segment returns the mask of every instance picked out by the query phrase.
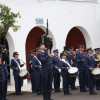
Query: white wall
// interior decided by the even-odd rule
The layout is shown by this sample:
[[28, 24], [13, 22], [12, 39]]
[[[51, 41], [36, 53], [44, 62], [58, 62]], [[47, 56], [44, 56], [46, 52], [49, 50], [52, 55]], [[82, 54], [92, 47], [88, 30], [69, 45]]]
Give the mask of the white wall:
[[[92, 46], [93, 48], [98, 47], [100, 47], [100, 41], [99, 36], [100, 28], [100, 4], [98, 3], [80, 2], [70, 2], [65, 0], [59, 1], [60, 0], [56, 1], [43, 1], [41, 0], [41, 2], [38, 0], [25, 0], [0, 0], [0, 2], [5, 4], [12, 8], [12, 11], [17, 12], [19, 11], [22, 17], [23, 18], [19, 19], [19, 25], [21, 25], [21, 29], [17, 32], [13, 32], [11, 28], [9, 31], [14, 41], [15, 47], [15, 51], [18, 51], [20, 55], [20, 59], [21, 57], [25, 62], [25, 44], [27, 36], [29, 32], [32, 28], [36, 26], [35, 19], [36, 18], [43, 18], [44, 20], [44, 24], [42, 25], [46, 27], [46, 20], [48, 17], [49, 21], [49, 28], [53, 35], [55, 39], [56, 44], [56, 48], [57, 48], [61, 51], [62, 51], [64, 46], [65, 46], [65, 41], [68, 33], [73, 27], [78, 26], [83, 27], [84, 31], [82, 32], [85, 32], [89, 35], [85, 35], [84, 36], [88, 43], [87, 47]], [[91, 43], [88, 40], [90, 37]]]

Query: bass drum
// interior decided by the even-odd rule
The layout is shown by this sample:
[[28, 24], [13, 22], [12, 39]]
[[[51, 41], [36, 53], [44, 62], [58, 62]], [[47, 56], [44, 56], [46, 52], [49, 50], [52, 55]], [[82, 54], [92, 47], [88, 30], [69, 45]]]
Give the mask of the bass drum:
[[96, 69], [92, 70], [92, 74], [94, 79], [100, 79], [100, 68], [94, 68]]
[[76, 67], [70, 67], [70, 69], [68, 71], [70, 77], [76, 77], [78, 74], [78, 68]]
[[23, 79], [27, 79], [28, 78], [30, 74], [29, 73], [26, 69], [24, 69], [20, 71], [19, 76]]

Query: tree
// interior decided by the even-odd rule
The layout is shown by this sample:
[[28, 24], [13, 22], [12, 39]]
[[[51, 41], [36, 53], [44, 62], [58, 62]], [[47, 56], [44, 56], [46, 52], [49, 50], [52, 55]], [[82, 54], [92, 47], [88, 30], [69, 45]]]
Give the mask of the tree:
[[14, 25], [19, 22], [15, 20], [17, 19], [15, 18], [21, 18], [20, 13], [19, 12], [15, 13], [10, 10], [12, 9], [7, 6], [3, 4], [0, 4], [0, 41], [3, 37], [4, 38], [3, 41], [3, 45], [5, 45], [6, 36], [8, 33], [9, 28], [12, 27], [14, 32], [15, 32], [21, 27], [17, 25]]

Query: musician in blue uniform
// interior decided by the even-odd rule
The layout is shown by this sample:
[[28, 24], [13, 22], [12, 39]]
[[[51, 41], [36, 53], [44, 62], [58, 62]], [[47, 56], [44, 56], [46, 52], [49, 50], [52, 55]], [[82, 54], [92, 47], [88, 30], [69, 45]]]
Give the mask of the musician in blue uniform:
[[48, 50], [46, 49], [44, 44], [40, 44], [39, 48], [40, 50], [38, 54], [37, 55], [38, 58], [42, 65], [41, 72], [42, 85], [43, 93], [43, 99], [46, 100], [54, 100], [52, 99], [51, 98], [52, 83], [52, 79], [53, 77], [52, 66], [50, 54], [50, 50]]
[[[68, 60], [71, 66], [76, 67], [76, 59], [75, 58], [76, 54], [73, 50], [73, 47], [69, 47], [69, 52], [67, 56], [67, 60]], [[70, 80], [71, 90], [76, 90], [75, 84], [76, 78], [77, 77], [70, 77]]]
[[38, 47], [35, 51], [35, 52], [36, 57], [39, 52], [39, 49]]
[[14, 52], [13, 55], [14, 59], [11, 60], [11, 69], [13, 70], [13, 74], [15, 83], [15, 94], [17, 95], [21, 95], [21, 83], [22, 81], [20, 75], [19, 77], [20, 69], [19, 67], [25, 66], [23, 65], [26, 63], [22, 64], [20, 63], [20, 59], [17, 57], [19, 56], [18, 52]]
[[[85, 81], [86, 84], [87, 89], [88, 87], [88, 74], [86, 72], [86, 83]], [[84, 60], [87, 55], [87, 52], [85, 48], [84, 55]], [[85, 67], [86, 67], [86, 66], [85, 65]]]
[[51, 59], [52, 64], [53, 68], [53, 74], [54, 82], [54, 86], [55, 92], [61, 92], [60, 87], [60, 77], [59, 66], [60, 58], [58, 56], [59, 52], [57, 48], [56, 50], [53, 51], [54, 55]]
[[3, 62], [6, 61], [4, 62], [8, 61], [9, 57], [9, 55], [7, 49], [4, 47], [2, 51], [2, 62]]
[[76, 60], [79, 72], [79, 82], [80, 88], [80, 92], [87, 92], [86, 89], [86, 68], [84, 64], [84, 57], [85, 59], [84, 52], [84, 47], [85, 49], [84, 45], [79, 45], [79, 49], [77, 51], [76, 56]]
[[7, 91], [8, 81], [8, 77], [9, 73], [6, 65], [5, 66], [5, 62], [3, 62], [4, 70], [5, 79], [4, 84], [4, 91], [3, 96], [3, 100], [8, 100], [6, 99]]
[[31, 80], [32, 91], [34, 94], [35, 90], [35, 82], [34, 71], [34, 67], [32, 67], [32, 60], [35, 55], [35, 50], [31, 50], [30, 52], [29, 50], [30, 56], [28, 58], [29, 69], [28, 70], [30, 74]]
[[4, 65], [3, 65], [1, 60], [2, 60], [0, 56], [0, 100], [5, 100], [3, 99], [4, 91], [4, 83], [5, 79], [4, 70]]
[[[95, 54], [93, 55], [96, 60], [99, 54], [100, 56], [100, 48], [95, 48], [94, 51], [95, 49]], [[96, 89], [99, 90], [100, 90], [100, 79], [96, 79]], [[97, 65], [98, 64], [100, 63], [98, 62], [96, 62], [96, 67]]]
[[90, 94], [93, 95], [97, 94], [96, 92], [95, 94], [94, 87], [94, 83], [95, 81], [92, 74], [92, 71], [95, 67], [95, 61], [93, 57], [93, 52], [92, 48], [88, 48], [86, 49], [88, 54], [85, 58], [85, 62], [86, 70], [88, 77], [88, 85]]
[[[32, 62], [32, 67], [34, 68], [34, 72], [35, 84], [35, 90], [37, 94], [38, 95], [42, 94], [42, 89], [41, 76], [41, 69], [42, 65], [38, 58], [37, 59], [37, 55], [33, 57]], [[37, 52], [37, 50], [34, 51]]]
[[66, 55], [63, 53], [61, 53], [60, 56], [61, 60], [59, 64], [61, 69], [61, 74], [63, 81], [63, 91], [64, 95], [68, 95], [71, 94], [69, 90], [69, 81], [70, 77], [69, 76], [68, 69], [70, 68], [68, 64], [65, 62], [67, 62], [66, 59]]

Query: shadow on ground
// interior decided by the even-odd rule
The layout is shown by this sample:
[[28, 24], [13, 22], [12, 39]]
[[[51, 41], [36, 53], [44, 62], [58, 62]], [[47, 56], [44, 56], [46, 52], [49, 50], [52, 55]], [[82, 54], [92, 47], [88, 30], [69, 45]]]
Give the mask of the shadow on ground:
[[[52, 98], [55, 100], [100, 100], [100, 90], [96, 90], [96, 93], [99, 93], [96, 95], [90, 95], [89, 92], [86, 92], [82, 93], [78, 90], [80, 89], [76, 90], [71, 90], [71, 93], [73, 94], [69, 95], [64, 95], [63, 92], [57, 93], [55, 93], [53, 89], [52, 94]], [[9, 92], [7, 98], [9, 100], [43, 100], [42, 95], [38, 95], [35, 93], [27, 92], [23, 92], [23, 94], [18, 96], [18, 95], [13, 94], [15, 93]]]

